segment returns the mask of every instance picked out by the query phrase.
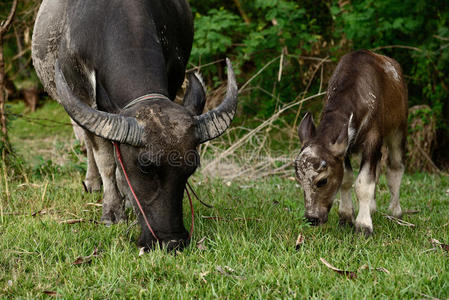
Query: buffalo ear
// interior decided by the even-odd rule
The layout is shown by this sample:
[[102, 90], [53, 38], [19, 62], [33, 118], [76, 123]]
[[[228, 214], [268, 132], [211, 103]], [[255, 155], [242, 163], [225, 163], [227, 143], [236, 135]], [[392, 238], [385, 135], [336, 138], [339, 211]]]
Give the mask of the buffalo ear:
[[301, 121], [298, 127], [298, 135], [302, 144], [304, 145], [306, 143], [315, 136], [316, 130], [312, 115], [308, 112], [307, 112]]
[[330, 143], [329, 148], [328, 150], [336, 157], [342, 158], [345, 156], [351, 142], [354, 137], [355, 131], [354, 132], [352, 121], [353, 123], [353, 114], [350, 115], [349, 121], [345, 124], [343, 129], [335, 141], [336, 142]]
[[183, 106], [195, 115], [197, 116], [202, 114], [206, 101], [206, 91], [205, 86], [200, 74], [195, 72], [196, 73], [188, 73], [188, 84], [186, 92], [183, 101]]

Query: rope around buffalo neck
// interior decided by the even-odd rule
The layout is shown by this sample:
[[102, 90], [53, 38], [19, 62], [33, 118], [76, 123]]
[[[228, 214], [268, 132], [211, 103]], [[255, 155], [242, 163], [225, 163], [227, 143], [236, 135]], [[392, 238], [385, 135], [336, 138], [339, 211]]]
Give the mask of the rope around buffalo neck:
[[[119, 143], [113, 142], [116, 151], [117, 157], [124, 175], [127, 183], [136, 202], [148, 229], [151, 233], [154, 238], [158, 241], [160, 241], [160, 240], [155, 233], [150, 224], [148, 219], [145, 214], [141, 204], [132, 186], [127, 173], [125, 169], [121, 153], [118, 144]], [[189, 236], [190, 240], [191, 239], [194, 229], [194, 210], [192, 201], [188, 190], [185, 186], [185, 190], [189, 199], [190, 208], [191, 212], [191, 226]], [[191, 188], [189, 184], [188, 186]]]

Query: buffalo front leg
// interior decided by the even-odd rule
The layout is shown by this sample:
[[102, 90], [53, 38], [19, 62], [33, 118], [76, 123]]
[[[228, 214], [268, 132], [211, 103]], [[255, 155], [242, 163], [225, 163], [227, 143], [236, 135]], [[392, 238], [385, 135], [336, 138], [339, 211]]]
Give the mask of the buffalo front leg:
[[86, 135], [83, 129], [77, 124], [72, 120], [71, 120], [73, 128], [74, 133], [77, 140], [86, 147], [87, 157], [87, 170], [85, 180], [84, 182], [87, 192], [97, 192], [101, 190], [101, 185], [102, 183], [101, 178], [93, 153], [92, 144], [90, 140]]
[[117, 187], [117, 183], [115, 174], [116, 166], [112, 143], [109, 141], [86, 132], [86, 136], [90, 139], [92, 145], [94, 157], [104, 186], [103, 207], [103, 213], [101, 219], [106, 225], [117, 223], [126, 219], [125, 217], [124, 202]]
[[352, 199], [351, 194], [351, 190], [353, 182], [353, 171], [350, 162], [349, 157], [345, 157], [344, 168], [344, 174], [342, 183], [340, 191], [341, 196], [338, 213], [339, 214], [340, 224], [353, 224], [354, 218], [354, 211]]

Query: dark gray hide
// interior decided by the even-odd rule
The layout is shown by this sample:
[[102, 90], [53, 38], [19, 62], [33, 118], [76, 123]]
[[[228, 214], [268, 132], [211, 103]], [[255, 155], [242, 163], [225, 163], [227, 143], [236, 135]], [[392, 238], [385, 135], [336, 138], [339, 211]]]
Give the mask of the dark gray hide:
[[[189, 74], [189, 84], [183, 106], [176, 104], [173, 100], [184, 79], [186, 65], [191, 51], [193, 36], [193, 24], [191, 12], [187, 2], [178, 0], [127, 1], [111, 0], [44, 0], [39, 11], [34, 30], [32, 48], [33, 61], [39, 77], [50, 95], [61, 103], [74, 122], [85, 130], [77, 132], [85, 139], [88, 152], [88, 167], [86, 183], [89, 190], [97, 190], [102, 182], [104, 187], [103, 222], [116, 223], [124, 218], [123, 195], [133, 198], [123, 179], [122, 171], [116, 167], [111, 141], [119, 142], [126, 170], [156, 234], [170, 248], [182, 248], [188, 241], [188, 234], [184, 227], [182, 219], [182, 201], [184, 188], [187, 180], [199, 163], [196, 147], [201, 143], [219, 136], [227, 129], [236, 111], [237, 99], [237, 86], [230, 62], [227, 59], [228, 73], [228, 90], [221, 106], [201, 116], [205, 101], [205, 90], [199, 75]], [[139, 215], [142, 231], [138, 245], [150, 248], [154, 246], [155, 241]], [[135, 99], [148, 94], [161, 94], [159, 98], [128, 105]]]

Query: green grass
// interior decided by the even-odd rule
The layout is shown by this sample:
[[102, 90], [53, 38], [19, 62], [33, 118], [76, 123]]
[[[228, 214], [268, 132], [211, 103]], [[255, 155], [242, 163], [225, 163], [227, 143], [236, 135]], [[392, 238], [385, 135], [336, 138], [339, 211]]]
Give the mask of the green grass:
[[[352, 228], [339, 226], [335, 206], [331, 212], [328, 223], [318, 228], [308, 226], [302, 219], [304, 211], [301, 191], [290, 179], [273, 178], [250, 182], [232, 182], [229, 186], [217, 180], [206, 179], [197, 173], [191, 181], [202, 199], [213, 204], [216, 208], [208, 209], [195, 201], [195, 231], [192, 244], [181, 253], [168, 254], [162, 249], [139, 256], [139, 250], [135, 244], [140, 230], [137, 226], [128, 231], [128, 224], [107, 227], [91, 222], [72, 224], [60, 224], [61, 220], [80, 219], [100, 221], [101, 209], [87, 204], [101, 200], [101, 194], [85, 194], [81, 185], [83, 173], [72, 166], [78, 163], [82, 170], [84, 162], [76, 161], [79, 156], [71, 156], [63, 164], [45, 172], [28, 171], [28, 185], [17, 179], [9, 181], [10, 199], [6, 199], [3, 179], [0, 192], [2, 212], [0, 220], [0, 298], [48, 298], [47, 291], [54, 292], [61, 298], [176, 298], [355, 298], [449, 298], [449, 253], [431, 244], [432, 238], [449, 244], [449, 178], [423, 174], [405, 175], [401, 189], [402, 210], [420, 210], [415, 214], [404, 215], [404, 219], [417, 226], [413, 228], [398, 225], [382, 216], [388, 205], [388, 190], [383, 175], [377, 190], [379, 212], [374, 215], [374, 237], [367, 238], [354, 233]], [[319, 261], [321, 257], [340, 269], [356, 272], [357, 278], [350, 279], [331, 270]], [[62, 129], [34, 139], [43, 141], [56, 134], [73, 144], [70, 130]], [[88, 264], [72, 265], [79, 256], [90, 256], [97, 246], [99, 254]], [[11, 123], [11, 132], [26, 132], [27, 123]], [[305, 242], [299, 250], [294, 249], [298, 234], [305, 236]], [[187, 201], [185, 203], [185, 227], [190, 226]], [[55, 106], [49, 108], [45, 105], [43, 109], [62, 112]], [[201, 216], [218, 216], [220, 220], [206, 219]], [[196, 244], [204, 237], [204, 250]], [[22, 142], [28, 143], [28, 136], [24, 133]], [[386, 268], [390, 273], [380, 271], [375, 268]], [[44, 209], [46, 213], [32, 215]], [[27, 161], [34, 161], [32, 153]], [[367, 264], [369, 269], [358, 269]], [[15, 145], [21, 141], [15, 138]]]

